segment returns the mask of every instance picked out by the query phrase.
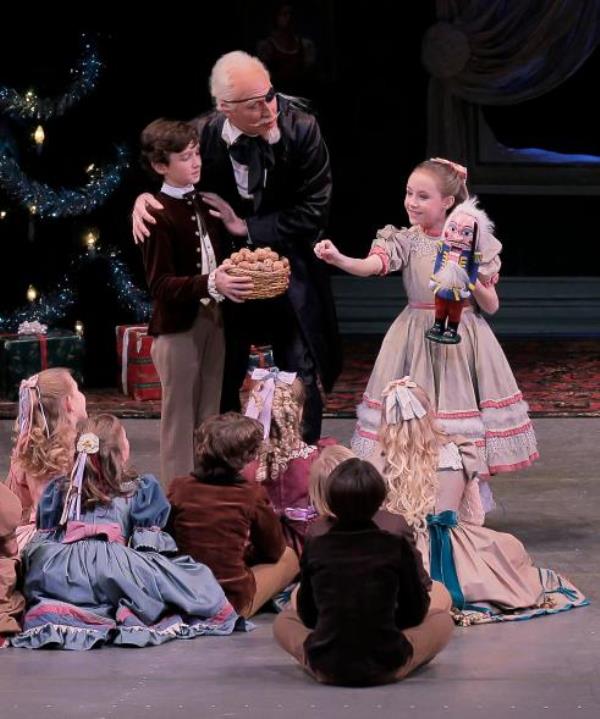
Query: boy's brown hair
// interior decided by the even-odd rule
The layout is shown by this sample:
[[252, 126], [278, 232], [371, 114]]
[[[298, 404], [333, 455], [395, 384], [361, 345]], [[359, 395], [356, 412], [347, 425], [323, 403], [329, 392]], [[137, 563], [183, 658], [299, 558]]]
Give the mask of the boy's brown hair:
[[156, 178], [158, 173], [152, 168], [153, 163], [169, 164], [169, 154], [181, 152], [187, 148], [190, 143], [199, 144], [199, 138], [196, 128], [187, 122], [158, 118], [145, 127], [141, 134], [141, 165]]
[[354, 458], [350, 458], [340, 463], [330, 474], [325, 490], [325, 501], [329, 509], [339, 522], [345, 524], [359, 524], [370, 520], [379, 509], [386, 498], [387, 488], [384, 480], [379, 472], [370, 462]]
[[197, 429], [195, 433], [196, 445], [196, 465], [195, 474], [200, 476], [222, 472], [237, 473], [247, 464], [255, 458], [263, 440], [263, 425], [256, 420], [234, 412], [228, 412], [223, 414], [207, 418]]

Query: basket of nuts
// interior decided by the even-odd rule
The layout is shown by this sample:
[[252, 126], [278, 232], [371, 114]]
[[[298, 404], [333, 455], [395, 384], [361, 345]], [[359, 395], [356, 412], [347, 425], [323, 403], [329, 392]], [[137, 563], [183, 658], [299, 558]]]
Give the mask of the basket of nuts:
[[253, 281], [253, 288], [248, 299], [264, 299], [279, 296], [287, 290], [289, 284], [290, 270], [289, 259], [281, 257], [274, 251], [268, 247], [253, 250], [245, 248], [233, 253], [222, 265], [230, 275], [250, 277]]

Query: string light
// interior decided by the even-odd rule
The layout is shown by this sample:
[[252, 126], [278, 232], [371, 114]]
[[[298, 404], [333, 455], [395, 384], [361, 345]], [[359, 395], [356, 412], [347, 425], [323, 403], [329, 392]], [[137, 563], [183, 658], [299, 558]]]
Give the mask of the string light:
[[102, 68], [102, 64], [95, 43], [83, 35], [81, 56], [77, 64], [70, 72], [73, 80], [62, 95], [52, 98], [40, 98], [32, 88], [23, 94], [13, 88], [0, 85], [0, 110], [5, 115], [17, 120], [41, 120], [45, 121], [60, 116], [94, 90]]
[[33, 300], [29, 299], [29, 289], [27, 293], [28, 304], [9, 314], [0, 314], [0, 332], [16, 331], [17, 326], [24, 321], [37, 320], [51, 327], [57, 326], [77, 303], [78, 298], [73, 288], [78, 284], [77, 276], [83, 267], [99, 260], [108, 260], [109, 277], [108, 284], [115, 292], [120, 306], [136, 322], [144, 322], [149, 318], [151, 307], [147, 294], [134, 283], [131, 273], [116, 250], [101, 252], [98, 248], [93, 254], [85, 253], [73, 260], [69, 270], [56, 285], [56, 290], [40, 295], [34, 287], [30, 286], [37, 294]]
[[89, 213], [103, 204], [118, 186], [128, 165], [126, 148], [120, 145], [116, 149], [117, 159], [113, 163], [101, 168], [95, 168], [87, 183], [78, 189], [61, 188], [56, 190], [45, 184], [29, 178], [21, 169], [15, 159], [6, 155], [0, 155], [0, 186], [22, 206], [28, 207], [33, 214], [37, 213], [41, 218], [77, 216]]

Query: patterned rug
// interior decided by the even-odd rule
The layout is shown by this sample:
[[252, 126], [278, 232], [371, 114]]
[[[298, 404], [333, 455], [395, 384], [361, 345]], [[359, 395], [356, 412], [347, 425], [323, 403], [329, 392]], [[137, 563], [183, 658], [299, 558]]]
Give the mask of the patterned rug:
[[[530, 414], [535, 417], [600, 417], [600, 339], [563, 339], [509, 340], [500, 341], [513, 370], [518, 384], [530, 408]], [[360, 402], [383, 337], [369, 336], [344, 337], [345, 367], [327, 403], [327, 415], [334, 417], [355, 417], [355, 406]]]
[[[600, 340], [588, 339], [544, 339], [528, 340], [502, 340], [502, 345], [515, 374], [518, 383], [534, 417], [600, 417]], [[327, 401], [325, 417], [354, 418], [356, 406], [360, 400], [379, 349], [382, 337], [371, 335], [367, 336], [347, 336], [343, 337], [345, 368]], [[89, 413], [109, 412], [125, 418], [160, 418], [160, 402], [132, 400], [121, 394], [117, 388], [89, 389], [85, 388]], [[16, 403], [0, 399], [0, 418], [14, 418], [16, 414]]]

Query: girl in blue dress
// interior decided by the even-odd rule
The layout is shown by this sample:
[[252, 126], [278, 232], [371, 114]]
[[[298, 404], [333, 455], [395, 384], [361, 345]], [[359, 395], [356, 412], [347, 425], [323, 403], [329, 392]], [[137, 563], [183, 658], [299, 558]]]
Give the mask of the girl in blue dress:
[[13, 646], [30, 648], [53, 647], [82, 651], [103, 643], [134, 646], [158, 645], [175, 638], [190, 638], [204, 634], [229, 634], [234, 630], [238, 617], [209, 568], [185, 556], [178, 556], [175, 541], [162, 530], [168, 518], [170, 507], [157, 480], [151, 475], [137, 475], [128, 468], [129, 444], [122, 424], [112, 415], [104, 414], [85, 421], [77, 441], [77, 457], [71, 476], [59, 478], [50, 483], [42, 496], [37, 513], [38, 532], [27, 546], [23, 558], [25, 573], [24, 588], [27, 604], [23, 632], [10, 640]]

